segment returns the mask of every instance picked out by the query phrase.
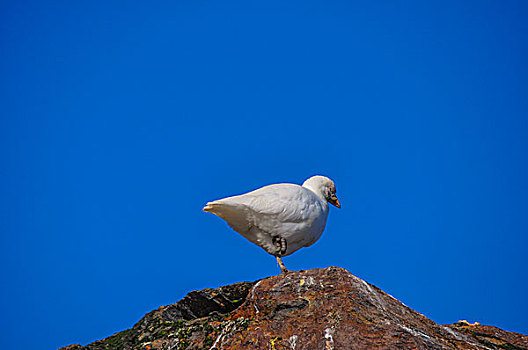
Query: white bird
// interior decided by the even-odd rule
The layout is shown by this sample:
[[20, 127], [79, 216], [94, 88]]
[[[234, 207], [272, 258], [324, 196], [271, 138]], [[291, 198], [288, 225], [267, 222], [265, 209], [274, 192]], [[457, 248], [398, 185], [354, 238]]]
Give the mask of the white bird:
[[225, 198], [207, 203], [203, 210], [214, 214], [225, 220], [233, 229], [251, 242], [259, 246], [270, 254], [275, 256], [283, 274], [288, 272], [282, 261], [281, 257], [289, 255], [303, 247], [308, 247], [317, 241], [323, 233], [326, 224], [329, 208], [328, 203], [341, 207], [336, 195], [336, 190], [334, 182], [325, 176], [313, 176], [306, 180], [302, 186], [286, 183], [269, 185], [245, 194]]

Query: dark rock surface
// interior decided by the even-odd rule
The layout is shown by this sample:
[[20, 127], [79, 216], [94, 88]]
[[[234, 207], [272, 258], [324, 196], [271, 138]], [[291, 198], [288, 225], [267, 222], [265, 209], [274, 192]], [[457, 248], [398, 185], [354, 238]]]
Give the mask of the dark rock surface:
[[285, 276], [274, 276], [255, 282], [244, 282], [218, 288], [192, 292], [175, 304], [164, 306], [149, 313], [132, 328], [86, 346], [73, 345], [63, 348], [68, 350], [89, 349], [272, 349], [302, 350], [307, 349], [512, 349], [528, 349], [528, 336], [505, 331], [495, 327], [461, 322], [449, 325], [438, 325], [423, 315], [411, 309], [378, 288], [358, 278], [341, 268], [330, 267], [325, 269], [292, 272]]

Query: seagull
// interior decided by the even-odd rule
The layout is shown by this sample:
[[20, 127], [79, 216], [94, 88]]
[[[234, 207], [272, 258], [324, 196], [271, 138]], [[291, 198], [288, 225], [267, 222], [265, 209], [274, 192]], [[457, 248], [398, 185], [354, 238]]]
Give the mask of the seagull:
[[341, 205], [336, 195], [336, 188], [334, 182], [327, 177], [318, 175], [308, 178], [301, 186], [296, 184], [284, 183], [269, 185], [244, 194], [220, 199], [207, 203], [203, 210], [218, 216], [226, 221], [233, 229], [251, 242], [261, 247], [276, 258], [283, 275], [288, 272], [281, 258], [290, 255], [301, 248], [310, 246], [318, 240], [324, 231], [329, 210], [328, 202], [340, 209]]

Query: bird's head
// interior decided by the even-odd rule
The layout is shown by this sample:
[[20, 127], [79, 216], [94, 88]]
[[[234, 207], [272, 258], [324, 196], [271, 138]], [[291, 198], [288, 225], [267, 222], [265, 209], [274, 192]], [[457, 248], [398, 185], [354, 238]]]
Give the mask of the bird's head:
[[309, 178], [304, 182], [302, 186], [309, 189], [318, 195], [323, 198], [331, 204], [339, 208], [341, 207], [338, 199], [336, 195], [336, 188], [334, 182], [327, 177], [318, 175]]

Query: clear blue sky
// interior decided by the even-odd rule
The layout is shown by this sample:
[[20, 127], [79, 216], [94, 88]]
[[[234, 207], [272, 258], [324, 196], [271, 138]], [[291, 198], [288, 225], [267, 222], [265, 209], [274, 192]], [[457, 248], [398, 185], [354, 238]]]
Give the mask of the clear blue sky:
[[277, 182], [299, 182], [316, 173], [334, 178], [343, 209], [332, 208], [325, 233], [316, 244], [284, 259], [290, 270], [337, 265], [374, 284], [440, 324], [466, 319], [528, 334], [528, 1], [370, 1], [358, 2], [344, 1], [30, 1], [20, 0], [0, 4], [0, 246], [2, 347], [8, 349], [52, 349], [72, 343], [86, 344], [132, 326], [145, 313], [161, 305], [173, 303], [192, 290], [257, 279], [279, 273], [275, 259], [231, 230], [221, 219], [200, 211], [205, 202]]

